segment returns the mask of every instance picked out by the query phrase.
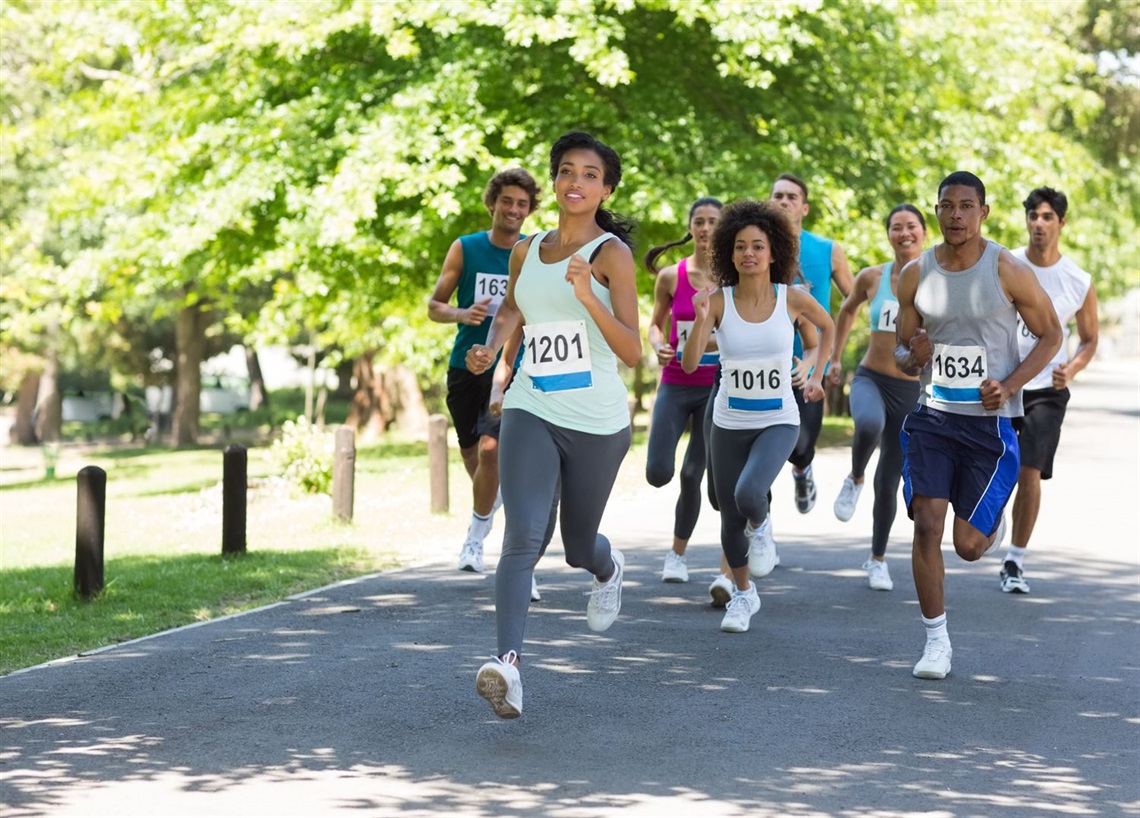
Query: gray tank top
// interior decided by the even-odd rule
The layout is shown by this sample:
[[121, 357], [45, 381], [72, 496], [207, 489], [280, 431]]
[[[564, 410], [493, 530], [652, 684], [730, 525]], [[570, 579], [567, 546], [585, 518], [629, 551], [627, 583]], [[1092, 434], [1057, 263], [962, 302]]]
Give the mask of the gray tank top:
[[934, 348], [934, 358], [921, 374], [920, 403], [938, 410], [960, 415], [1020, 417], [1023, 413], [1020, 391], [995, 412], [987, 412], [981, 405], [979, 387], [983, 379], [1003, 380], [1021, 363], [1017, 341], [1017, 312], [1001, 286], [997, 268], [1002, 246], [988, 240], [984, 252], [976, 264], [966, 270], [955, 272], [945, 270], [936, 261], [934, 248], [926, 250], [919, 259], [919, 280], [914, 303]]

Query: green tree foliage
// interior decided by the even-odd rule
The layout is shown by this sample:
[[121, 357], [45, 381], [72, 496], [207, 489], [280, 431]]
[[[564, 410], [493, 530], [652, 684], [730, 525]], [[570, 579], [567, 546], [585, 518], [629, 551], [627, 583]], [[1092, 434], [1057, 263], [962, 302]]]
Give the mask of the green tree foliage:
[[[642, 248], [680, 235], [688, 203], [700, 195], [764, 197], [778, 172], [794, 171], [811, 185], [813, 209], [807, 226], [842, 240], [856, 267], [884, 260], [888, 249], [880, 221], [893, 204], [909, 199], [930, 213], [939, 178], [960, 166], [978, 172], [992, 192], [991, 235], [1012, 246], [1025, 240], [1020, 200], [1039, 183], [1065, 189], [1074, 205], [1066, 242], [1109, 293], [1137, 280], [1135, 140], [1117, 138], [1118, 124], [1136, 125], [1129, 75], [1105, 72], [1105, 53], [1136, 57], [1135, 13], [1103, 0], [1046, 3], [784, 0], [778, 3], [695, 3], [688, 0], [395, 0], [60, 2], [9, 1], [0, 8], [4, 42], [0, 162], [3, 281], [0, 343], [35, 350], [49, 307], [75, 338], [107, 338], [118, 328], [169, 319], [190, 305], [205, 307], [217, 325], [263, 342], [305, 336], [350, 358], [372, 348], [411, 364], [426, 377], [437, 378], [452, 329], [427, 323], [425, 300], [454, 236], [487, 226], [479, 192], [490, 174], [520, 164], [544, 179], [550, 141], [571, 127], [591, 130], [619, 149], [627, 174], [612, 204], [639, 221]], [[549, 202], [527, 223], [531, 230], [553, 224]]]

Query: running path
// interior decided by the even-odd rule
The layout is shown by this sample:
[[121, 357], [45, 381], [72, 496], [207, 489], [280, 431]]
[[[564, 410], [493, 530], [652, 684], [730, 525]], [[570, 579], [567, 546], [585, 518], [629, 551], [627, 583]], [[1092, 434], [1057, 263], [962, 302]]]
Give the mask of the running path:
[[992, 815], [1136, 816], [1140, 795], [1140, 627], [1137, 623], [1138, 367], [1091, 367], [1076, 384], [1054, 481], [1046, 485], [1027, 598], [999, 593], [997, 557], [973, 565], [948, 561], [956, 644], [954, 672], [942, 683], [911, 678], [916, 611], [902, 518], [889, 551], [896, 591], [870, 592], [859, 569], [871, 523], [867, 501], [848, 525], [835, 522], [829, 507], [848, 464], [843, 451], [820, 453], [821, 501], [810, 516], [794, 512], [790, 477], [778, 483], [775, 512], [783, 565], [758, 584], [764, 604], [747, 635], [719, 633], [720, 613], [705, 606], [704, 590], [718, 558], [714, 515], [706, 512], [689, 553], [694, 583], [665, 586], [657, 578], [671, 531], [673, 491], [616, 491], [605, 525], [629, 557], [623, 613], [611, 630], [595, 635], [585, 627], [586, 580], [551, 557], [539, 564], [544, 597], [529, 619], [523, 718], [512, 723], [496, 720], [473, 690], [474, 671], [493, 650], [492, 579], [454, 572], [449, 552], [435, 565], [370, 577], [253, 613], [128, 644], [83, 659], [0, 678], [0, 815], [15, 816], [251, 815], [416, 816], [456, 815], [653, 816]]

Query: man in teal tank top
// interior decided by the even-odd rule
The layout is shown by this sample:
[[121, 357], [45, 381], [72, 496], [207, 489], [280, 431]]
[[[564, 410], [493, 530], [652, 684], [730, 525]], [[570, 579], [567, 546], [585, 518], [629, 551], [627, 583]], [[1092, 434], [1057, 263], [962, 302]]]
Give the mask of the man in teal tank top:
[[[789, 172], [779, 176], [773, 185], [771, 199], [784, 210], [800, 239], [799, 261], [804, 285], [823, 308], [831, 314], [832, 283], [845, 298], [851, 291], [853, 278], [845, 252], [839, 243], [804, 230], [801, 223], [810, 210], [806, 183]], [[802, 389], [794, 389], [793, 393], [800, 409], [800, 429], [797, 444], [789, 460], [793, 467], [796, 508], [803, 514], [809, 513], [815, 503], [817, 492], [811, 468], [817, 442], [822, 426], [824, 402], [804, 402]], [[803, 358], [803, 347], [798, 333], [794, 341], [794, 357]]]
[[[473, 482], [473, 515], [459, 559], [459, 570], [483, 572], [483, 543], [492, 526], [492, 516], [498, 505], [498, 445], [499, 419], [488, 412], [495, 367], [476, 377], [467, 370], [464, 357], [472, 345], [485, 343], [493, 317], [507, 290], [509, 257], [515, 244], [523, 238], [522, 225], [538, 205], [539, 189], [533, 177], [523, 169], [510, 169], [491, 178], [482, 197], [492, 219], [490, 230], [459, 237], [450, 247], [427, 309], [431, 320], [459, 325], [450, 358], [447, 381], [447, 404], [455, 426], [464, 465]], [[452, 295], [456, 295], [456, 306], [450, 306]]]

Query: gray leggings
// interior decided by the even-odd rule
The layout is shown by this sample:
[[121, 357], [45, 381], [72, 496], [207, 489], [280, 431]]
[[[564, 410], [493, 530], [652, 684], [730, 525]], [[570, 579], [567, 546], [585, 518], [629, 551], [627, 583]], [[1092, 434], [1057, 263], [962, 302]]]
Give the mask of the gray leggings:
[[900, 440], [901, 426], [906, 417], [917, 405], [920, 389], [920, 382], [896, 378], [859, 366], [850, 385], [849, 406], [855, 429], [852, 445], [852, 476], [858, 478], [863, 476], [871, 455], [877, 445], [881, 448], [874, 481], [872, 554], [880, 557], [884, 556], [897, 507], [897, 491], [903, 463], [903, 452]]
[[796, 444], [799, 431], [797, 426], [786, 424], [772, 426], [762, 429], [736, 430], [724, 429], [714, 424], [711, 431], [710, 453], [721, 517], [721, 540], [724, 553], [730, 567], [741, 568], [746, 564], [749, 545], [744, 532], [746, 522], [757, 528], [768, 517], [769, 509], [768, 491]]
[[561, 530], [567, 564], [585, 569], [598, 578], [610, 578], [614, 567], [608, 539], [597, 532], [612, 487], [630, 443], [630, 428], [608, 435], [596, 435], [556, 426], [520, 408], [503, 411], [499, 452], [500, 483], [506, 522], [502, 552], [496, 572], [495, 594], [498, 650], [500, 656], [512, 650], [521, 655], [534, 566], [552, 532], [561, 501]]
[[680, 492], [675, 511], [674, 537], [685, 541], [691, 537], [699, 516], [701, 505], [700, 486], [706, 463], [706, 444], [704, 430], [705, 409], [711, 395], [711, 387], [662, 383], [658, 388], [648, 445], [646, 468], [646, 479], [652, 486], [661, 487], [669, 483], [674, 474], [676, 449], [687, 422], [690, 429], [689, 441], [682, 464], [680, 476]]

